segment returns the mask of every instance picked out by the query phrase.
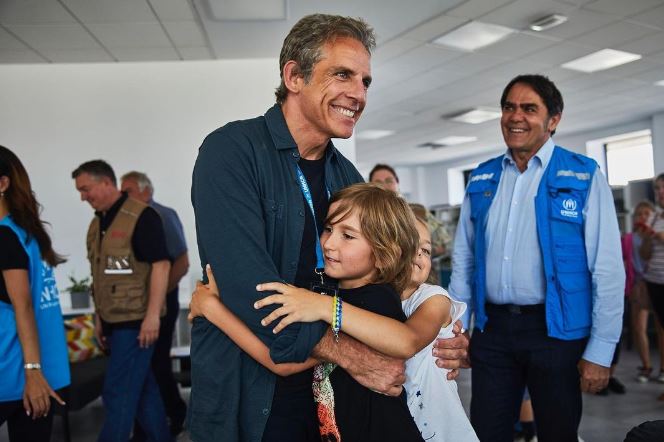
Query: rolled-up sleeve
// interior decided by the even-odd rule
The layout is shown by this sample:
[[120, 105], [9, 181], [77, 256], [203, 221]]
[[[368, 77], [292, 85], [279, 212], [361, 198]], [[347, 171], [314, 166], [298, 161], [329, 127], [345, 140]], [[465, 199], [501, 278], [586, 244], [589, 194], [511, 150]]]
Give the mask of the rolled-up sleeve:
[[612, 194], [605, 177], [598, 169], [594, 175], [586, 204], [584, 208], [585, 234], [585, 243], [589, 270], [592, 275], [592, 326], [589, 340], [583, 355], [583, 359], [606, 367], [610, 367], [615, 347], [621, 333], [624, 302], [624, 294], [625, 274], [621, 254], [620, 236]]

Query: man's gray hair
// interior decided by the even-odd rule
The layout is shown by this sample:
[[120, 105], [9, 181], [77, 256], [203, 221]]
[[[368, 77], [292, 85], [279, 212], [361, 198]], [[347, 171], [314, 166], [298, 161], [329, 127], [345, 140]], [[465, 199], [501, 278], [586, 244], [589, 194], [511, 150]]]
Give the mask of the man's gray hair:
[[149, 189], [150, 193], [154, 193], [154, 189], [150, 179], [146, 174], [141, 172], [135, 171], [131, 171], [121, 176], [121, 181], [126, 181], [124, 180], [130, 179], [136, 181], [138, 185], [139, 192], [143, 192], [146, 188]]
[[281, 82], [275, 92], [277, 104], [283, 104], [287, 96], [288, 92], [283, 79], [283, 70], [286, 63], [292, 60], [297, 63], [297, 68], [307, 84], [313, 72], [314, 65], [320, 60], [322, 47], [327, 43], [339, 38], [346, 37], [355, 39], [362, 43], [370, 55], [376, 44], [374, 30], [361, 18], [344, 17], [339, 15], [313, 14], [304, 17], [295, 24], [285, 39], [281, 50], [279, 63]]

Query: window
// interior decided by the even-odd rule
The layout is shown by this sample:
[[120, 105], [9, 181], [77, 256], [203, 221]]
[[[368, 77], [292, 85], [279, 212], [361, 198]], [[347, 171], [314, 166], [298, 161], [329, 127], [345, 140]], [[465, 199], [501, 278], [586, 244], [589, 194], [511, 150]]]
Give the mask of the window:
[[653, 178], [654, 174], [654, 166], [652, 140], [650, 131], [644, 131], [605, 143], [608, 178], [609, 184], [613, 186], [618, 185], [626, 185], [630, 181]]

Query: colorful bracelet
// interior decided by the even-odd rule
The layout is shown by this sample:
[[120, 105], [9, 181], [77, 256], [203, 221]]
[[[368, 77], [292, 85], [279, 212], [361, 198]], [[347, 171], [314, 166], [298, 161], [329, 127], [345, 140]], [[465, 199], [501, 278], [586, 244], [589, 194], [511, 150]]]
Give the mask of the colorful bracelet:
[[333, 313], [332, 322], [331, 327], [332, 325], [332, 331], [336, 342], [338, 343], [339, 339], [339, 332], [341, 328], [342, 318], [342, 299], [335, 295], [333, 299]]

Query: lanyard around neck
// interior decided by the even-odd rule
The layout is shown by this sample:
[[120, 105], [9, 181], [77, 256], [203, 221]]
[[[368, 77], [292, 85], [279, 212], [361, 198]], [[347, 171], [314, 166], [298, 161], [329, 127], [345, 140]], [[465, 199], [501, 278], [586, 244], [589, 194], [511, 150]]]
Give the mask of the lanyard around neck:
[[[312, 215], [316, 236], [315, 248], [316, 254], [316, 265], [315, 272], [318, 274], [322, 273], [324, 266], [324, 259], [322, 249], [320, 242], [320, 233], [317, 226], [316, 215], [311, 192], [305, 176], [300, 167], [296, 165], [297, 176], [301, 191], [310, 210]], [[327, 197], [330, 198], [330, 193], [327, 189]]]

